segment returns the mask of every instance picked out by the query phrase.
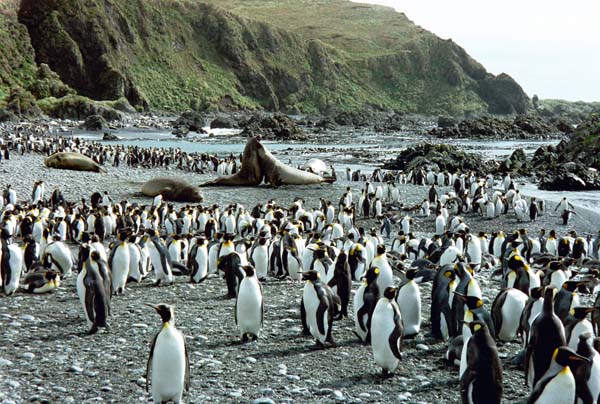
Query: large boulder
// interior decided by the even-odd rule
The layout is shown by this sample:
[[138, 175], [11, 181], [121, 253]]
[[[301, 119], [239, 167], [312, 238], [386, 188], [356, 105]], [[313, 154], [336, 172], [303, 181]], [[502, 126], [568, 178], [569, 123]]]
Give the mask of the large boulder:
[[92, 115], [101, 115], [107, 121], [117, 121], [122, 119], [122, 113], [113, 108], [100, 102], [94, 101], [88, 98], [76, 95], [70, 95], [60, 98], [49, 97], [45, 99], [38, 101], [38, 104], [45, 114], [51, 117], [61, 119], [66, 119], [83, 120]]
[[500, 163], [497, 172], [505, 174], [505, 173], [509, 173], [519, 175], [530, 175], [532, 170], [531, 164], [528, 160], [523, 148], [518, 148], [506, 159]]
[[496, 117], [482, 117], [470, 120], [464, 120], [454, 126], [451, 121], [441, 117], [438, 121], [438, 127], [434, 128], [429, 131], [429, 136], [441, 138], [467, 138], [500, 139], [535, 139], [555, 136], [561, 134], [561, 130], [547, 119], [543, 117], [535, 115], [519, 115], [512, 119]]
[[219, 116], [217, 117], [211, 121], [210, 126], [211, 129], [223, 128], [227, 129], [232, 128], [237, 128], [237, 124], [233, 118], [229, 117], [223, 116]]
[[187, 111], [182, 113], [179, 118], [175, 122], [173, 127], [178, 128], [186, 127], [189, 131], [193, 131], [199, 133], [205, 133], [207, 132], [203, 129], [205, 121], [205, 117], [201, 113], [194, 111]]
[[96, 130], [100, 130], [107, 127], [107, 123], [105, 119], [100, 115], [91, 115], [85, 118], [85, 120], [81, 126], [82, 129], [96, 131]]
[[276, 115], [262, 116], [254, 115], [242, 125], [244, 128], [241, 135], [248, 136], [260, 135], [264, 138], [269, 139], [294, 139], [305, 138], [304, 131], [298, 126], [294, 120], [282, 114], [274, 114]]
[[411, 146], [404, 150], [394, 159], [384, 164], [385, 169], [410, 171], [420, 169], [434, 169], [451, 172], [459, 172], [474, 171], [480, 174], [485, 174], [491, 171], [491, 164], [483, 160], [481, 156], [474, 154], [465, 152], [452, 145], [442, 144], [421, 143], [415, 146]]
[[581, 164], [570, 162], [562, 165], [552, 172], [544, 174], [540, 179], [539, 188], [544, 190], [561, 191], [581, 191], [600, 190], [600, 176], [597, 170], [593, 169]]

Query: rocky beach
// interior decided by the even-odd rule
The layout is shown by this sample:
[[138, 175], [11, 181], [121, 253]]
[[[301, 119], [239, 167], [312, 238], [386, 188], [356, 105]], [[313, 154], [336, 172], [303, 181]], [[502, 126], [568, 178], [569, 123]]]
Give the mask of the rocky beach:
[[[159, 318], [144, 303], [166, 302], [175, 306], [176, 325], [186, 336], [191, 368], [191, 388], [185, 402], [263, 402], [362, 402], [459, 403], [457, 368], [445, 362], [446, 343], [428, 337], [431, 284], [421, 284], [424, 326], [416, 339], [403, 342], [401, 368], [394, 378], [383, 380], [373, 361], [370, 347], [358, 343], [351, 318], [335, 322], [333, 333], [339, 347], [314, 351], [312, 338], [302, 336], [299, 312], [302, 283], [269, 278], [263, 285], [265, 317], [263, 333], [257, 342], [241, 345], [233, 317], [234, 300], [225, 300], [225, 282], [219, 277], [211, 277], [201, 285], [188, 284], [188, 277], [176, 277], [174, 286], [154, 287], [149, 279], [128, 286], [125, 295], [114, 297], [110, 330], [89, 337], [75, 289], [75, 275], [63, 280], [60, 290], [48, 295], [28, 295], [19, 293], [11, 297], [1, 296], [0, 312], [0, 399], [2, 403], [110, 402], [114, 403], [147, 402], [144, 374], [150, 341], [160, 325]], [[14, 155], [0, 164], [0, 189], [10, 183], [22, 199], [28, 199], [32, 185], [37, 179], [44, 179], [48, 192], [59, 186], [68, 201], [75, 201], [96, 191], [108, 191], [113, 200], [150, 204], [152, 200], [139, 194], [142, 182], [160, 176], [173, 176], [197, 185], [215, 174], [195, 174], [161, 168], [151, 169], [106, 166], [106, 174], [50, 169], [43, 165], [44, 156], [37, 154]], [[306, 207], [317, 207], [320, 197], [337, 201], [348, 185], [358, 194], [364, 183], [340, 180], [332, 185], [265, 187], [203, 188], [205, 205], [239, 203], [249, 207], [272, 198], [282, 206], [290, 206], [295, 197], [304, 198]], [[600, 227], [600, 215], [578, 208], [569, 226], [561, 226], [550, 203], [547, 211], [536, 223], [517, 223], [513, 213], [490, 221], [471, 214], [464, 217], [474, 233], [526, 228], [532, 233], [540, 228], [555, 229], [561, 234], [574, 228], [579, 234], [596, 233]], [[528, 395], [523, 373], [510, 363], [510, 359], [521, 349], [518, 342], [499, 344], [499, 351], [504, 367], [505, 403], [521, 403]], [[483, 291], [485, 306], [489, 309], [501, 283], [491, 279], [489, 270], [483, 270], [475, 275]], [[405, 205], [418, 204], [427, 194], [427, 186], [398, 185]], [[434, 228], [433, 218], [423, 219], [416, 217], [414, 227], [417, 235], [431, 235]], [[356, 226], [378, 226], [373, 219], [359, 219]], [[71, 247], [76, 255], [76, 244]]]

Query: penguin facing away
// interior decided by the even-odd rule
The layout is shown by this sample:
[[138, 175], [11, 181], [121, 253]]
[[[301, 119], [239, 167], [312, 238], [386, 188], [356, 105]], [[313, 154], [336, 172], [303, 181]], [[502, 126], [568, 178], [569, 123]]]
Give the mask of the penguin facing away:
[[166, 403], [171, 400], [175, 404], [180, 404], [184, 389], [189, 392], [190, 380], [190, 369], [185, 339], [182, 333], [176, 329], [174, 322], [174, 315], [172, 307], [166, 304], [153, 305], [145, 304], [155, 309], [162, 319], [162, 327], [152, 340], [147, 366], [146, 377], [146, 390], [148, 390], [148, 382], [151, 382], [151, 391], [154, 403]]
[[366, 343], [370, 343], [370, 325], [373, 311], [379, 299], [380, 294], [377, 282], [377, 278], [380, 272], [378, 268], [370, 268], [362, 279], [362, 283], [361, 285], [355, 294], [353, 304], [355, 327], [354, 333], [358, 336], [361, 341]]
[[89, 334], [93, 334], [97, 332], [99, 327], [110, 328], [107, 321], [110, 314], [110, 286], [108, 286], [105, 277], [101, 274], [107, 267], [101, 268], [102, 265], [106, 266], [106, 264], [100, 257], [98, 251], [92, 251], [85, 265], [86, 271], [83, 278], [84, 294], [84, 307], [88, 321], [92, 323], [91, 329], [89, 330]]
[[497, 404], [501, 403], [503, 394], [502, 379], [502, 368], [495, 342], [489, 332], [485, 323], [479, 321], [475, 321], [468, 324], [471, 334], [472, 334], [463, 350], [466, 350], [466, 357], [467, 367], [460, 380], [460, 386], [461, 396], [463, 404]]

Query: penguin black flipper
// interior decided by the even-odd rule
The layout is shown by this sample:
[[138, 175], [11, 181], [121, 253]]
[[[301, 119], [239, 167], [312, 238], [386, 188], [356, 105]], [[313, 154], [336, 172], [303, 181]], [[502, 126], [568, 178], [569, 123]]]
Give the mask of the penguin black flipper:
[[395, 326], [393, 331], [390, 335], [388, 339], [389, 345], [392, 352], [395, 357], [399, 360], [401, 360], [400, 348], [402, 335], [402, 328], [403, 330], [402, 321], [400, 315], [400, 313], [396, 307], [394, 307], [394, 320]]
[[326, 304], [321, 300], [317, 310], [316, 315], [318, 329], [320, 334], [325, 334], [325, 330], [324, 315], [328, 308]]
[[85, 278], [84, 283], [85, 281], [85, 307], [87, 316], [90, 321], [95, 325], [94, 304], [94, 292], [90, 289], [94, 286]]
[[[151, 365], [155, 348], [156, 344], [157, 338], [160, 332], [157, 332], [154, 336], [151, 342], [151, 344], [150, 351], [147, 363], [146, 374], [146, 391], [148, 391], [150, 378], [151, 378]], [[187, 361], [187, 350], [186, 352], [186, 363]]]
[[172, 261], [174, 262], [170, 262], [171, 267], [172, 269], [173, 275], [181, 275], [185, 276], [186, 275], [190, 275], [191, 272], [189, 268], [182, 264]]
[[184, 339], [184, 343], [185, 363], [185, 370], [184, 383], [184, 387], [185, 391], [189, 393], [190, 383], [191, 385], [190, 378], [191, 380], [190, 366], [189, 357], [187, 348], [187, 344], [185, 342], [185, 337]]

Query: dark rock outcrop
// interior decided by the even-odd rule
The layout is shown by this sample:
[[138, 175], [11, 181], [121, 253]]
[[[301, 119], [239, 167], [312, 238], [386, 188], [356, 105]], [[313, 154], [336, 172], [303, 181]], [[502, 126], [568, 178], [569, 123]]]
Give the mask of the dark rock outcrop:
[[175, 122], [173, 127], [178, 128], [184, 127], [191, 131], [199, 133], [207, 133], [203, 128], [205, 123], [205, 116], [195, 111], [187, 111], [182, 113], [179, 118]]
[[58, 99], [50, 98], [40, 101], [39, 104], [45, 114], [52, 117], [62, 119], [84, 120], [91, 115], [101, 115], [107, 121], [117, 121], [122, 118], [122, 114], [113, 108], [91, 100], [85, 97], [74, 95], [70, 95]]
[[442, 144], [421, 143], [413, 147], [409, 147], [401, 152], [395, 159], [384, 164], [385, 169], [409, 171], [411, 170], [426, 169], [430, 168], [450, 172], [461, 172], [474, 171], [480, 174], [485, 174], [491, 170], [491, 163], [485, 161], [478, 155], [465, 152], [452, 145]]
[[95, 131], [103, 129], [107, 127], [107, 123], [105, 119], [100, 115], [91, 115], [85, 118], [85, 120], [81, 126], [82, 129]]
[[211, 129], [222, 128], [227, 128], [225, 129], [233, 128], [237, 128], [237, 124], [235, 120], [230, 117], [224, 116], [219, 116], [217, 117], [211, 121], [210, 126]]
[[548, 120], [540, 116], [532, 115], [518, 115], [513, 119], [494, 117], [483, 117], [471, 120], [463, 120], [457, 125], [449, 125], [439, 126], [429, 131], [430, 136], [441, 138], [480, 138], [503, 139], [533, 139], [551, 137], [561, 134], [560, 129]]
[[244, 127], [242, 134], [244, 136], [249, 136], [260, 135], [264, 138], [269, 139], [299, 139], [305, 137], [304, 132], [296, 123], [295, 121], [284, 115], [277, 114], [270, 116], [262, 116], [256, 115], [240, 125]]
[[531, 174], [532, 168], [531, 164], [528, 160], [524, 150], [521, 148], [517, 148], [506, 160], [502, 161], [496, 171], [503, 174], [509, 173], [514, 175], [518, 175], [527, 176]]

